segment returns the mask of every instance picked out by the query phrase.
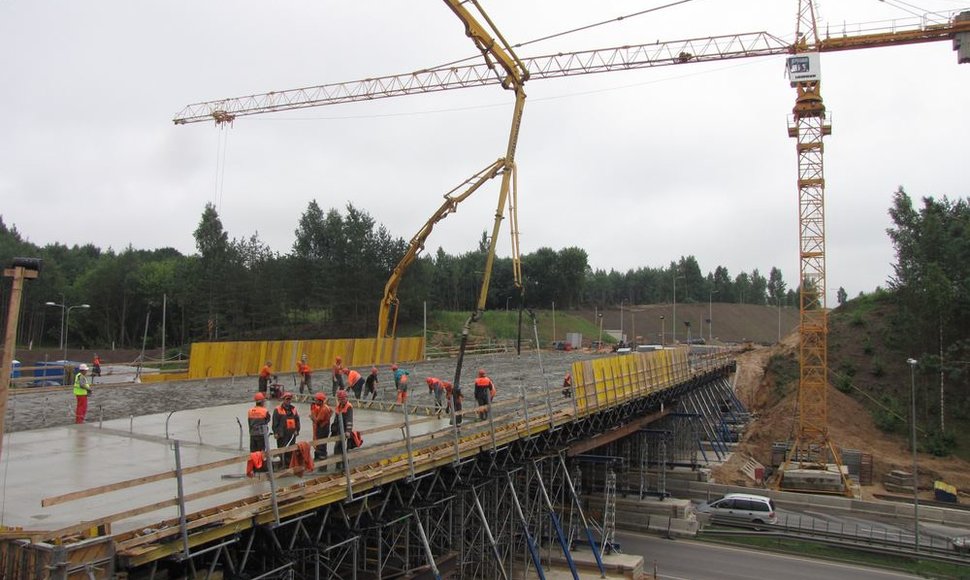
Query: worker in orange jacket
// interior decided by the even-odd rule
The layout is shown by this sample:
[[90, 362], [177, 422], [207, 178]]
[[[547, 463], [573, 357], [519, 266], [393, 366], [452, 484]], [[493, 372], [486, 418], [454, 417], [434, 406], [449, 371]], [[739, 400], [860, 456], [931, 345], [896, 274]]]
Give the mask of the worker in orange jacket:
[[[289, 447], [295, 443], [300, 430], [300, 418], [296, 408], [292, 403], [293, 395], [289, 392], [284, 392], [281, 404], [274, 411], [272, 419], [272, 430], [276, 438], [277, 448]], [[290, 465], [292, 452], [287, 452], [282, 455], [282, 464], [284, 468]]]
[[478, 376], [475, 381], [475, 398], [478, 406], [477, 415], [480, 420], [488, 418], [490, 404], [496, 393], [496, 389], [494, 384], [491, 379], [487, 377], [485, 369], [478, 369]]
[[[352, 404], [348, 400], [347, 390], [341, 389], [337, 391], [337, 404], [334, 408], [333, 421], [331, 428], [331, 436], [338, 437], [333, 449], [335, 455], [343, 453], [344, 449], [344, 442], [346, 441], [348, 451], [356, 447], [352, 433], [354, 427], [353, 408]], [[342, 462], [338, 462], [336, 467], [338, 470], [343, 468]]]
[[346, 377], [346, 389], [353, 391], [355, 400], [360, 400], [364, 384], [364, 379], [359, 372], [353, 369], [345, 369], [343, 371]]
[[[265, 397], [264, 393], [256, 392], [253, 398], [255, 403], [254, 407], [250, 408], [247, 415], [248, 421], [250, 445], [250, 453], [266, 451], [266, 435], [268, 434], [269, 424], [271, 417], [269, 412], [265, 406]], [[254, 471], [261, 472], [268, 470], [264, 461], [257, 467], [254, 466]]]
[[565, 398], [571, 398], [573, 390], [572, 385], [572, 380], [571, 373], [567, 372], [565, 375], [562, 385], [562, 393]]
[[451, 383], [435, 377], [427, 377], [426, 381], [429, 387], [429, 391], [433, 396], [436, 410], [441, 410], [445, 408], [446, 390], [446, 384], [448, 389], [452, 387]]
[[[330, 426], [333, 413], [333, 409], [328, 403], [326, 396], [322, 391], [315, 394], [315, 402], [311, 403], [310, 408], [310, 414], [313, 425], [313, 439], [322, 439], [330, 436]], [[314, 453], [314, 460], [326, 459], [328, 455], [326, 443], [319, 443], [315, 446]]]
[[258, 376], [258, 391], [266, 395], [268, 389], [269, 380], [272, 373], [272, 361], [267, 360], [265, 364], [261, 369]]
[[397, 404], [403, 404], [406, 402], [408, 395], [408, 388], [409, 374], [405, 373], [400, 375], [396, 380], [397, 386]]
[[312, 393], [311, 375], [312, 371], [307, 361], [308, 359], [307, 354], [305, 353], [301, 356], [301, 361], [297, 363], [297, 371], [300, 377], [300, 393], [302, 394], [305, 388], [307, 393]]
[[332, 396], [336, 396], [337, 391], [340, 389], [345, 389], [342, 359], [342, 356], [336, 356], [332, 371]]
[[462, 414], [461, 416], [463, 397], [460, 387], [456, 390], [453, 384], [447, 381], [443, 381], [444, 390], [448, 406], [445, 411], [451, 413], [452, 404], [455, 412], [455, 423], [459, 426], [462, 422]]

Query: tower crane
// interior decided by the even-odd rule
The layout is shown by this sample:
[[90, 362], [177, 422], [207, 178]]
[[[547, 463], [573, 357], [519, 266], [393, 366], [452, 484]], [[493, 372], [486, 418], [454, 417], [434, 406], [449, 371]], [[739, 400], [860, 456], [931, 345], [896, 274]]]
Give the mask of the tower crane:
[[[798, 161], [800, 293], [800, 338], [799, 419], [797, 433], [784, 467], [818, 467], [822, 450], [829, 449], [838, 459], [827, 433], [827, 331], [825, 257], [823, 138], [832, 132], [822, 99], [817, 57], [822, 53], [952, 40], [959, 64], [970, 63], [970, 11], [966, 10], [932, 21], [838, 35], [818, 35], [814, 0], [799, 0], [796, 36], [792, 44], [764, 31], [550, 54], [520, 60], [475, 0], [470, 0], [493, 32], [480, 25], [459, 0], [444, 0], [466, 26], [466, 31], [485, 58], [485, 64], [463, 65], [418, 70], [414, 72], [196, 103], [185, 107], [173, 120], [176, 125], [203, 122], [229, 123], [243, 116], [497, 84], [516, 93], [516, 101], [506, 153], [491, 170], [503, 177], [483, 281], [476, 308], [463, 329], [462, 348], [466, 344], [469, 325], [480, 316], [484, 308], [498, 231], [510, 190], [514, 192], [514, 156], [525, 97], [523, 88], [525, 81], [617, 71], [788, 54], [788, 73], [797, 94], [788, 136], [795, 138]], [[385, 304], [390, 309], [398, 282], [409, 262], [402, 260], [386, 287], [379, 336], [387, 331]], [[434, 216], [411, 242], [418, 252], [435, 222]], [[517, 257], [516, 225], [513, 220], [513, 251]], [[452, 203], [447, 199], [437, 216]], [[455, 385], [461, 368], [460, 354]]]

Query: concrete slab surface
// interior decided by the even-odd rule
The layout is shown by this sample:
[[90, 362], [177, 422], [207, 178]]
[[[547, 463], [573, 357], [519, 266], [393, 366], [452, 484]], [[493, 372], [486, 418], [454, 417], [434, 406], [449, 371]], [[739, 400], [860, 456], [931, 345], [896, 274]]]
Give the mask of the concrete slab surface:
[[[186, 410], [105, 421], [101, 426], [91, 423], [10, 433], [5, 436], [0, 467], [0, 525], [30, 530], [53, 531], [177, 497], [177, 484], [174, 478], [107, 493], [48, 507], [41, 507], [41, 499], [175, 470], [174, 440], [180, 440], [182, 468], [248, 454], [248, 431], [246, 427], [246, 414], [251, 405], [247, 403]], [[245, 461], [241, 459], [239, 463], [184, 476], [185, 493], [190, 494], [224, 486], [233, 480], [246, 482], [242, 487], [187, 503], [187, 511], [191, 513], [270, 492], [269, 481], [264, 478], [244, 479]], [[112, 533], [149, 528], [165, 520], [178, 517], [177, 507], [172, 506], [122, 520], [112, 525]], [[403, 423], [401, 413], [355, 409], [355, 427], [360, 430]], [[393, 429], [367, 435], [364, 448], [403, 439], [402, 429]], [[303, 424], [298, 441], [310, 441], [312, 432], [308, 403], [297, 403]], [[413, 426], [412, 437], [448, 426], [448, 419], [435, 419]], [[278, 485], [291, 485], [302, 478], [291, 476], [282, 478]]]

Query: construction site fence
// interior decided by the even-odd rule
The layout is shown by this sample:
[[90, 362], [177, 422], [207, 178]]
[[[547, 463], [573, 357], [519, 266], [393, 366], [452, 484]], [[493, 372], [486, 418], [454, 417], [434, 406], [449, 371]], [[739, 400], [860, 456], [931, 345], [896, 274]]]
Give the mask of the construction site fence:
[[267, 361], [272, 362], [272, 373], [292, 373], [297, 371], [297, 366], [303, 355], [307, 355], [307, 364], [316, 371], [331, 367], [338, 356], [342, 358], [342, 364], [347, 367], [358, 367], [421, 360], [424, 353], [424, 339], [420, 337], [368, 339], [324, 339], [302, 340], [209, 342], [193, 343], [190, 352], [190, 362], [186, 379], [256, 375]]

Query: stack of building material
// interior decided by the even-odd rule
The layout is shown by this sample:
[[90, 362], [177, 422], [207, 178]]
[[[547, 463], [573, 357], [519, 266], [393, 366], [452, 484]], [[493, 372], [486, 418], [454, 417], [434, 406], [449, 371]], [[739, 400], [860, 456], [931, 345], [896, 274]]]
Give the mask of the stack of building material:
[[913, 494], [913, 477], [912, 473], [900, 470], [893, 470], [883, 478], [883, 484], [886, 490], [893, 493], [902, 493]]

